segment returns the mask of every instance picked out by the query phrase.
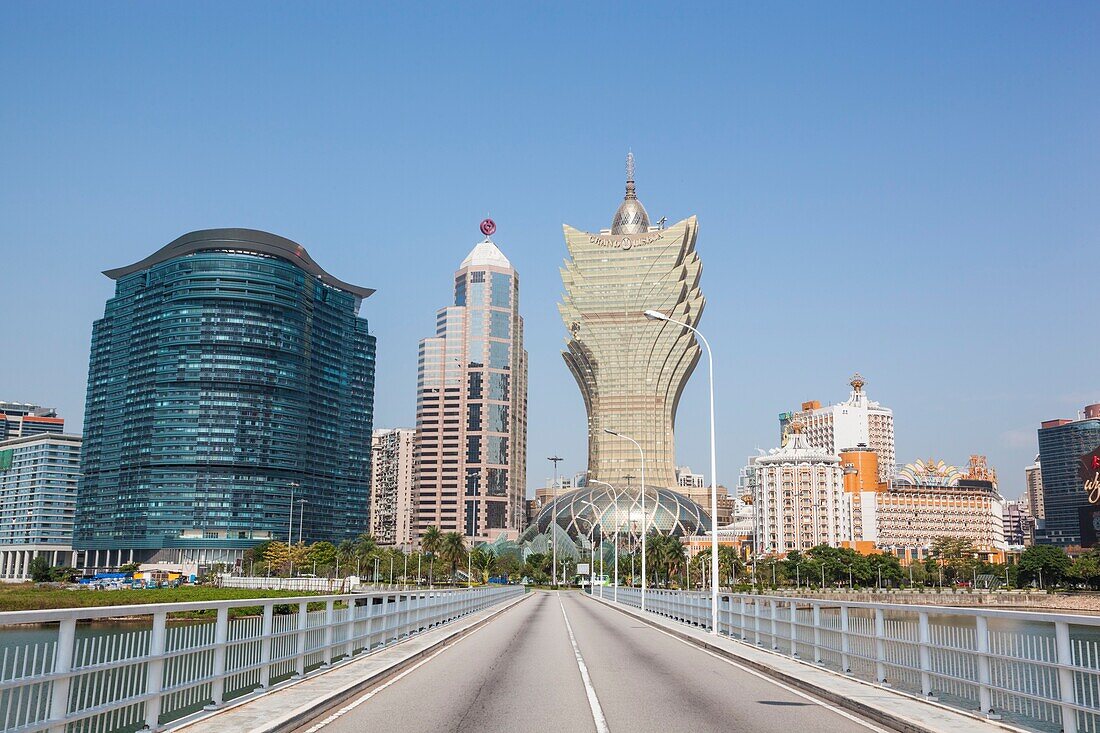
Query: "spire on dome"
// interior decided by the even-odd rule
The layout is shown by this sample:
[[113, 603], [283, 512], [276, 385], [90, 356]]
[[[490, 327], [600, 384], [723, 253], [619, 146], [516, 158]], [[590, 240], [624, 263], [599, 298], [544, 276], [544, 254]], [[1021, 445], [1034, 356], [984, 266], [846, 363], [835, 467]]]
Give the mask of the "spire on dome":
[[634, 178], [635, 164], [633, 153], [628, 151], [626, 166], [626, 190], [623, 202], [618, 209], [614, 217], [611, 229], [611, 234], [636, 234], [648, 231], [650, 224], [648, 214], [636, 195]]

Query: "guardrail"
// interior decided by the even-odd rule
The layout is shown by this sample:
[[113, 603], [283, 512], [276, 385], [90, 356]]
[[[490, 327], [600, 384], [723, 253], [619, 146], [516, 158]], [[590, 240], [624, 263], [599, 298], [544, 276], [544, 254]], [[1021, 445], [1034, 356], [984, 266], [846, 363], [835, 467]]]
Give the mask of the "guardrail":
[[[842, 601], [831, 599], [722, 593], [719, 606], [719, 634], [839, 672], [993, 718], [1003, 717], [1022, 727], [1052, 733], [1100, 733], [1100, 617], [1038, 612]], [[711, 595], [699, 592], [649, 590], [646, 594], [646, 611], [709, 630]], [[636, 588], [618, 588], [618, 602], [640, 608], [640, 591]], [[604, 589], [604, 600], [612, 598], [612, 589]]]
[[[365, 653], [525, 593], [522, 585], [468, 589], [391, 591], [355, 594], [68, 609], [0, 613], [0, 624], [45, 624], [53, 639], [15, 646], [6, 644], [0, 654], [0, 732], [9, 733], [94, 731], [98, 733], [161, 729], [205, 709], [215, 709], [233, 699], [261, 691], [361, 653]], [[93, 626], [77, 625], [79, 621], [133, 616], [124, 629], [105, 634]], [[169, 623], [169, 613], [216, 611], [213, 621]], [[256, 608], [255, 615], [230, 619], [229, 610], [236, 608]]]

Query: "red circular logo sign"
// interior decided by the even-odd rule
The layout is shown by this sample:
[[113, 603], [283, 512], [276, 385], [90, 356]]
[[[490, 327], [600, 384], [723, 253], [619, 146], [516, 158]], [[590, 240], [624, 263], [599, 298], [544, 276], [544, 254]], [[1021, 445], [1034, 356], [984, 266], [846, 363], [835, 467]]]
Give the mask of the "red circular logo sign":
[[496, 226], [495, 222], [491, 219], [487, 218], [481, 222], [480, 226], [480, 230], [485, 236], [489, 236], [496, 232]]

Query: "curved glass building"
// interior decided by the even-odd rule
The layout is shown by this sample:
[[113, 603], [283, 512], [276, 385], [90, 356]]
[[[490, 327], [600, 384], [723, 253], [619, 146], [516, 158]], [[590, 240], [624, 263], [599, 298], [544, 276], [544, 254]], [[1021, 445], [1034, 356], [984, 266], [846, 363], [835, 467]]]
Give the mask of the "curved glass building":
[[643, 515], [639, 489], [616, 490], [606, 486], [596, 485], [562, 493], [542, 509], [535, 521], [525, 532], [522, 539], [529, 542], [539, 535], [548, 534], [553, 521], [575, 541], [585, 538], [638, 535], [642, 527], [675, 536], [687, 536], [708, 533], [711, 527], [710, 519], [703, 507], [676, 491], [662, 488], [648, 487], [645, 493], [645, 511]]
[[299, 244], [273, 234], [245, 229], [216, 229], [188, 233], [134, 265], [104, 272], [116, 282], [116, 291], [93, 328], [85, 422], [85, 437], [74, 546], [85, 551], [88, 568], [109, 568], [133, 560], [158, 560], [191, 564], [233, 562], [244, 549], [266, 539], [286, 540], [293, 521], [293, 540], [341, 542], [367, 530], [368, 521], [370, 454], [376, 344], [358, 310], [372, 290], [342, 282], [324, 271]]

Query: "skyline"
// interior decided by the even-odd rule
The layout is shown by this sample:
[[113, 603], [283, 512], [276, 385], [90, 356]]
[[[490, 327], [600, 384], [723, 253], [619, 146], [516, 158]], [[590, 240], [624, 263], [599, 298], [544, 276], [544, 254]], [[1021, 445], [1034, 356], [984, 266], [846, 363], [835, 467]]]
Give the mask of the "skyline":
[[[190, 230], [250, 226], [298, 241], [334, 276], [379, 290], [361, 309], [379, 340], [376, 427], [406, 427], [414, 424], [417, 339], [431, 329], [455, 263], [480, 239], [476, 224], [489, 213], [501, 228], [495, 240], [520, 272], [530, 365], [529, 489], [551, 473], [542, 456], [563, 455], [563, 473], [585, 469], [584, 405], [559, 355], [565, 336], [557, 312], [562, 222], [595, 231], [608, 225], [621, 197], [623, 154], [638, 156], [637, 189], [653, 220], [697, 214], [707, 307], [699, 327], [715, 347], [720, 480], [731, 488], [747, 455], [779, 445], [777, 415], [807, 400], [843, 401], [853, 371], [867, 376], [869, 397], [895, 410], [899, 464], [931, 456], [962, 466], [970, 453], [986, 453], [1010, 499], [1023, 493], [1023, 469], [1035, 458], [1039, 421], [1070, 416], [1100, 395], [1091, 366], [1100, 350], [1087, 336], [1088, 264], [1096, 233], [1098, 101], [1084, 94], [1100, 56], [1093, 44], [1100, 12], [1086, 6], [1034, 13], [985, 5], [952, 10], [950, 24], [932, 12], [875, 8], [835, 13], [715, 12], [710, 21], [641, 9], [633, 16], [599, 8], [527, 18], [504, 6], [482, 13], [442, 9], [427, 20], [394, 9], [251, 12], [244, 6], [192, 14], [169, 8], [129, 8], [125, 14], [73, 7], [64, 19], [32, 7], [5, 7], [3, 26], [21, 30], [0, 44], [0, 65], [19, 104], [0, 110], [0, 236], [9, 270], [7, 303], [21, 305], [0, 370], [0, 398], [56, 406], [72, 432], [81, 429], [92, 325], [114, 288], [101, 271], [128, 264]], [[696, 373], [687, 386], [677, 422], [677, 463], [706, 467], [706, 374]], [[634, 54], [624, 84], [621, 40], [691, 32], [698, 43], [671, 54]], [[650, 89], [664, 92], [646, 115], [588, 114], [586, 108], [631, 109]], [[410, 250], [426, 265], [409, 273]], [[568, 115], [547, 114], [567, 101]], [[492, 45], [465, 42], [489, 34]]]

